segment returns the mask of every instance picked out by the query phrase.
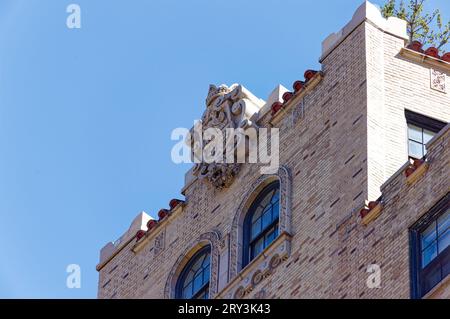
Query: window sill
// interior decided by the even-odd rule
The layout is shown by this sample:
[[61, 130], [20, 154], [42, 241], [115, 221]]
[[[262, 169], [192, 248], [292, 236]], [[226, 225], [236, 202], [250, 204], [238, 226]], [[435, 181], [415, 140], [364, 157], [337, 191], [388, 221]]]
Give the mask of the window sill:
[[265, 278], [269, 277], [278, 266], [289, 257], [290, 253], [291, 235], [286, 232], [283, 232], [267, 247], [253, 260], [245, 267], [240, 272], [236, 277], [232, 279], [222, 291], [217, 294], [216, 298], [220, 299], [224, 298], [229, 299], [239, 299], [252, 292], [257, 285], [262, 282]]
[[450, 275], [447, 275], [447, 276], [422, 298], [423, 299], [450, 299]]

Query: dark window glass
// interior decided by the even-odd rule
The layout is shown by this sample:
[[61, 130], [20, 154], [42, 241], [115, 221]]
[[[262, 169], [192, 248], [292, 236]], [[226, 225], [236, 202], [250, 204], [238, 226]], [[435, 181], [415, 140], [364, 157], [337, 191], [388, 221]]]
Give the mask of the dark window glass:
[[250, 208], [245, 219], [244, 226], [244, 258], [243, 262], [244, 266], [256, 257], [277, 238], [278, 234], [279, 210], [279, 183], [275, 182], [266, 187], [258, 196]]
[[423, 297], [427, 293], [448, 275], [450, 274], [450, 195], [448, 194], [423, 217], [417, 223], [411, 230], [412, 258], [411, 257], [412, 270], [413, 296], [417, 298]]
[[195, 254], [184, 268], [177, 283], [176, 292], [176, 297], [182, 299], [208, 299], [210, 271], [210, 247], [207, 246]]

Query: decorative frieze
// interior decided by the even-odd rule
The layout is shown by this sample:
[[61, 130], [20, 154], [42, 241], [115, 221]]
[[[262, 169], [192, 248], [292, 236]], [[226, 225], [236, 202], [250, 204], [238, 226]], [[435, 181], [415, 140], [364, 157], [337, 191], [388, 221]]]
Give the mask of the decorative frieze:
[[291, 236], [285, 232], [284, 232], [272, 243], [255, 259], [243, 269], [241, 273], [230, 282], [218, 296], [219, 298], [232, 299], [240, 299], [253, 292], [266, 278], [270, 277], [273, 273], [290, 255], [291, 243]]

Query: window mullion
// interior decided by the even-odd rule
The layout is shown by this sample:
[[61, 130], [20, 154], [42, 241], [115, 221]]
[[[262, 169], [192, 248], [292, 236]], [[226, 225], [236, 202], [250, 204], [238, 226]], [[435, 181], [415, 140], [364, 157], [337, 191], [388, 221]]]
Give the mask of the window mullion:
[[437, 218], [435, 222], [435, 223], [436, 241], [436, 253], [438, 257], [439, 254], [439, 238], [438, 227]]

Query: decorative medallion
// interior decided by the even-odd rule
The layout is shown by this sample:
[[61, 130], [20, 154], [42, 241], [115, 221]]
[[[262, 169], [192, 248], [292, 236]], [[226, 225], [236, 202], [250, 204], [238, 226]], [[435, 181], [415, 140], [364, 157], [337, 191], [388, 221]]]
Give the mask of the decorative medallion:
[[446, 93], [446, 74], [442, 72], [432, 69], [430, 70], [431, 74], [431, 88], [434, 90], [441, 92]]
[[241, 299], [243, 298], [245, 294], [245, 290], [242, 286], [238, 288], [235, 293], [234, 296], [235, 299]]
[[155, 258], [157, 256], [164, 250], [165, 246], [165, 231], [163, 231], [155, 238], [154, 245], [154, 254]]

